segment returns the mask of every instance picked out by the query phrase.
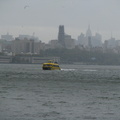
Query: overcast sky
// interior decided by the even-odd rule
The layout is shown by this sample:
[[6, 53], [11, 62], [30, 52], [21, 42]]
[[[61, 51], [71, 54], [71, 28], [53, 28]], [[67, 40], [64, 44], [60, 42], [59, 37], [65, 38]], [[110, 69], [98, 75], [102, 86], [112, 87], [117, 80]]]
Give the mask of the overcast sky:
[[5, 34], [8, 32], [11, 34], [15, 37], [19, 35], [20, 34], [27, 34], [32, 35], [34, 32], [37, 37], [44, 42], [47, 42], [52, 39], [57, 39], [58, 33], [58, 29], [59, 25], [64, 25], [65, 27], [65, 34], [69, 34], [73, 37], [71, 38], [77, 39], [78, 35], [80, 35], [81, 32], [85, 34], [89, 24], [90, 24], [93, 36], [96, 32], [98, 32], [103, 35], [102, 36], [104, 41], [104, 39], [108, 39], [112, 36], [111, 35], [117, 39], [120, 39], [120, 0], [0, 0], [0, 35]]

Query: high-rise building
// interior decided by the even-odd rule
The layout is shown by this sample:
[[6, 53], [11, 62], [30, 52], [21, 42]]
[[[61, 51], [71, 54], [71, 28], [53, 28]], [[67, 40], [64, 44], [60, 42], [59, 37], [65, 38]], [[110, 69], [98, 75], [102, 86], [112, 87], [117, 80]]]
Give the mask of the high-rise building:
[[31, 40], [25, 39], [21, 40], [18, 38], [17, 38], [13, 41], [12, 42], [12, 52], [16, 54], [27, 53], [32, 53], [33, 55], [34, 51], [34, 47], [35, 48], [34, 44], [34, 40], [30, 39]]
[[86, 32], [86, 34], [85, 36], [82, 32], [80, 36], [78, 36], [78, 44], [83, 46], [86, 47], [92, 48], [95, 47], [102, 47], [102, 36], [98, 33], [95, 34], [95, 36], [93, 36], [89, 25], [88, 28]]
[[86, 39], [84, 34], [82, 32], [78, 37], [78, 39], [77, 44], [80, 45], [85, 46], [86, 44]]
[[92, 44], [91, 37], [90, 35], [88, 38], [88, 47], [91, 48], [92, 48]]
[[92, 44], [92, 47], [102, 47], [102, 36], [98, 33], [96, 33], [95, 36], [92, 36], [92, 42], [91, 40]]
[[0, 44], [0, 52], [2, 52], [2, 44]]
[[65, 45], [67, 49], [71, 49], [75, 48], [75, 40], [71, 38], [71, 35], [67, 35], [66, 33], [65, 38]]
[[64, 29], [64, 25], [60, 25], [59, 28], [58, 37], [58, 41], [64, 48], [65, 46], [65, 36]]
[[35, 42], [39, 42], [39, 39], [38, 38], [34, 36], [34, 32], [32, 36], [30, 35], [22, 35], [20, 34], [18, 38], [21, 39], [34, 39]]
[[92, 32], [91, 31], [90, 26], [89, 24], [88, 29], [86, 33], [86, 36], [87, 38], [92, 36]]

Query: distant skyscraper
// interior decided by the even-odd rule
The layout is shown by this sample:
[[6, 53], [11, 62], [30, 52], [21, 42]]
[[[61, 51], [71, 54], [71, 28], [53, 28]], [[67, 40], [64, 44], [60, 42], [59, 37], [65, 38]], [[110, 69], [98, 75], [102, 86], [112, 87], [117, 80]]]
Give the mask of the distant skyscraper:
[[75, 48], [75, 40], [71, 38], [71, 35], [67, 35], [66, 33], [65, 38], [65, 46], [67, 49], [71, 49]]
[[81, 45], [85, 46], [85, 36], [82, 32], [78, 37], [78, 42], [77, 43]]
[[86, 37], [91, 37], [92, 35], [91, 28], [90, 30], [90, 26], [89, 24], [88, 29], [86, 33]]
[[59, 28], [58, 37], [58, 41], [64, 48], [65, 46], [65, 36], [64, 29], [64, 25], [60, 25]]
[[89, 36], [88, 39], [88, 47], [91, 48], [92, 48], [91, 36]]
[[86, 30], [86, 34], [85, 36], [82, 32], [80, 36], [78, 36], [78, 44], [83, 45], [85, 47], [90, 47], [88, 48], [97, 47], [101, 47], [102, 45], [102, 36], [98, 33], [95, 34], [95, 36], [93, 36], [90, 28], [90, 26], [89, 24], [87, 31]]

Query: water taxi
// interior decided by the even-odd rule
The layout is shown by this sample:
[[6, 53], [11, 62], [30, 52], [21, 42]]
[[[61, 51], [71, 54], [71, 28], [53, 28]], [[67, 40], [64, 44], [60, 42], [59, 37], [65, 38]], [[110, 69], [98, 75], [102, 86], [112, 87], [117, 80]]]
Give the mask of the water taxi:
[[48, 62], [47, 63], [43, 63], [42, 68], [44, 70], [60, 70], [60, 68], [58, 63], [53, 61], [54, 60], [48, 60]]

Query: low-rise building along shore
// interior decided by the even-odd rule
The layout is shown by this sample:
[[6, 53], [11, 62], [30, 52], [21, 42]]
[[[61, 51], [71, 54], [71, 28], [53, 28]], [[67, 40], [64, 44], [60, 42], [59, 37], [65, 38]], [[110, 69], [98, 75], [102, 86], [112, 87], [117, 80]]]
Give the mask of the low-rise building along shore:
[[60, 57], [46, 57], [32, 56], [28, 55], [30, 56], [21, 55], [18, 55], [14, 56], [0, 56], [0, 63], [5, 63], [3, 64], [8, 63], [12, 63], [23, 64], [21, 63], [26, 64], [41, 64], [48, 61], [49, 60], [54, 60], [58, 62], [60, 62]]
[[0, 56], [0, 63], [12, 63], [12, 57], [10, 56]]

